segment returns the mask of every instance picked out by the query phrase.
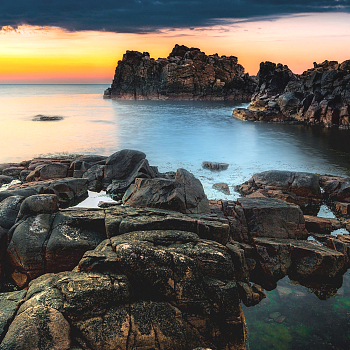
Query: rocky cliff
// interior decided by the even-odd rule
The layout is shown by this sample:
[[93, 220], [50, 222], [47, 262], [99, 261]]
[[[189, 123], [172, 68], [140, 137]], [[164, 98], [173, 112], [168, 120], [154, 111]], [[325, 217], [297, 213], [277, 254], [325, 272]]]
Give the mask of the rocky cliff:
[[244, 100], [249, 101], [256, 86], [255, 79], [244, 73], [244, 67], [237, 63], [237, 57], [231, 56], [207, 55], [198, 48], [189, 48], [185, 46], [176, 45], [167, 58], [152, 59], [148, 52], [128, 51], [123, 55], [123, 59], [119, 61], [111, 87], [105, 91], [104, 96], [109, 97], [127, 99], [174, 99], [231, 100]]
[[350, 124], [349, 118], [350, 110], [350, 59], [340, 64], [336, 61], [325, 61], [319, 64], [315, 63], [313, 68], [306, 71], [300, 75], [294, 75], [287, 66], [266, 62], [261, 63], [258, 75], [258, 84], [248, 109], [238, 109], [234, 110], [233, 115], [241, 119], [248, 120], [277, 121], [297, 121], [309, 124], [319, 124], [327, 127], [336, 126], [343, 128], [349, 128]]

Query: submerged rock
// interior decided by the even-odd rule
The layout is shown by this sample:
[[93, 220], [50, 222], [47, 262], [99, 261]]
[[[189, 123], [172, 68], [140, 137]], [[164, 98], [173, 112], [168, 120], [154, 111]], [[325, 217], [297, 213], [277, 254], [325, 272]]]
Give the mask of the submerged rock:
[[61, 116], [55, 116], [41, 115], [37, 115], [31, 120], [36, 121], [57, 121], [65, 119]]

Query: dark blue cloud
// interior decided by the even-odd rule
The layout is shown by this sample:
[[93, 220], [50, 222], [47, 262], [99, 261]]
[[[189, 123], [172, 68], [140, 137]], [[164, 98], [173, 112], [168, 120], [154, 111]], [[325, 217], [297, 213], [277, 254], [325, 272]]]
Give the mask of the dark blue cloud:
[[0, 26], [11, 26], [15, 27], [22, 24], [45, 26], [58, 26], [72, 31], [89, 30], [140, 33], [154, 31], [163, 28], [175, 28], [205, 26], [211, 25], [215, 19], [225, 19], [229, 18], [242, 19], [252, 19], [256, 17], [267, 16], [279, 17], [284, 15], [308, 12], [324, 12], [335, 11], [350, 12], [350, 0], [323, 0], [319, 1], [297, 0], [292, 1], [280, 0], [190, 0], [186, 1], [182, 0], [167, 1], [161, 0], [98, 0], [18, 0], [12, 1], [8, 0], [0, 2]]

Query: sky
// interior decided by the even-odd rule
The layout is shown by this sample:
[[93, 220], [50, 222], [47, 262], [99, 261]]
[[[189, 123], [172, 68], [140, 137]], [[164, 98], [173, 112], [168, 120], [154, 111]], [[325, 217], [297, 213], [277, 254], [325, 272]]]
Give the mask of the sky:
[[148, 51], [153, 58], [167, 57], [175, 44], [197, 47], [208, 54], [235, 55], [249, 74], [254, 75], [258, 72], [260, 62], [267, 61], [286, 64], [297, 74], [313, 66], [313, 62], [321, 62], [327, 59], [341, 62], [350, 58], [350, 0], [293, 1], [261, 0], [218, 0], [214, 1], [204, 0], [172, 0], [168, 1], [156, 0], [131, 0], [127, 1], [113, 0], [98, 1], [94, 0], [17, 0], [0, 3], [0, 83], [97, 83], [110, 84], [118, 61], [126, 50]]

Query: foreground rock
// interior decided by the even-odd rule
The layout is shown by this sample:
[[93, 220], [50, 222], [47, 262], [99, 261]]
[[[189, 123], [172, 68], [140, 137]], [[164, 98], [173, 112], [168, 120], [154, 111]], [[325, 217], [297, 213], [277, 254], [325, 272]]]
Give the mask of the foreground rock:
[[237, 57], [231, 56], [206, 55], [197, 48], [176, 45], [168, 57], [156, 59], [150, 58], [149, 52], [127, 51], [123, 56], [123, 60], [119, 61], [111, 87], [105, 91], [104, 96], [113, 98], [136, 99], [172, 99], [233, 100], [250, 100], [256, 85], [255, 80], [244, 73], [244, 69], [237, 61]]
[[317, 124], [329, 127], [334, 125], [343, 128], [349, 128], [350, 124], [350, 59], [340, 64], [336, 61], [325, 61], [319, 64], [315, 63], [313, 68], [306, 71], [301, 75], [296, 75], [291, 72], [287, 66], [266, 62], [261, 63], [258, 75], [258, 85], [254, 95], [253, 95], [249, 109], [237, 109], [233, 111], [233, 116], [245, 120], [260, 121], [291, 122], [300, 122], [313, 125]]
[[204, 191], [203, 187], [199, 180], [194, 177], [191, 173], [184, 169], [178, 169], [174, 180], [164, 179], [143, 179], [139, 178], [135, 180], [135, 185], [132, 191], [125, 199], [125, 204], [135, 206], [148, 207], [172, 210], [184, 213], [190, 213], [194, 214], [207, 213], [210, 211], [209, 207], [209, 203]]
[[274, 198], [298, 205], [304, 209], [307, 206], [320, 204], [322, 198], [321, 189], [319, 183], [319, 179], [317, 175], [311, 173], [271, 170], [252, 175], [251, 179], [240, 185], [236, 186], [236, 190], [242, 194], [254, 197], [258, 196], [263, 197]]

